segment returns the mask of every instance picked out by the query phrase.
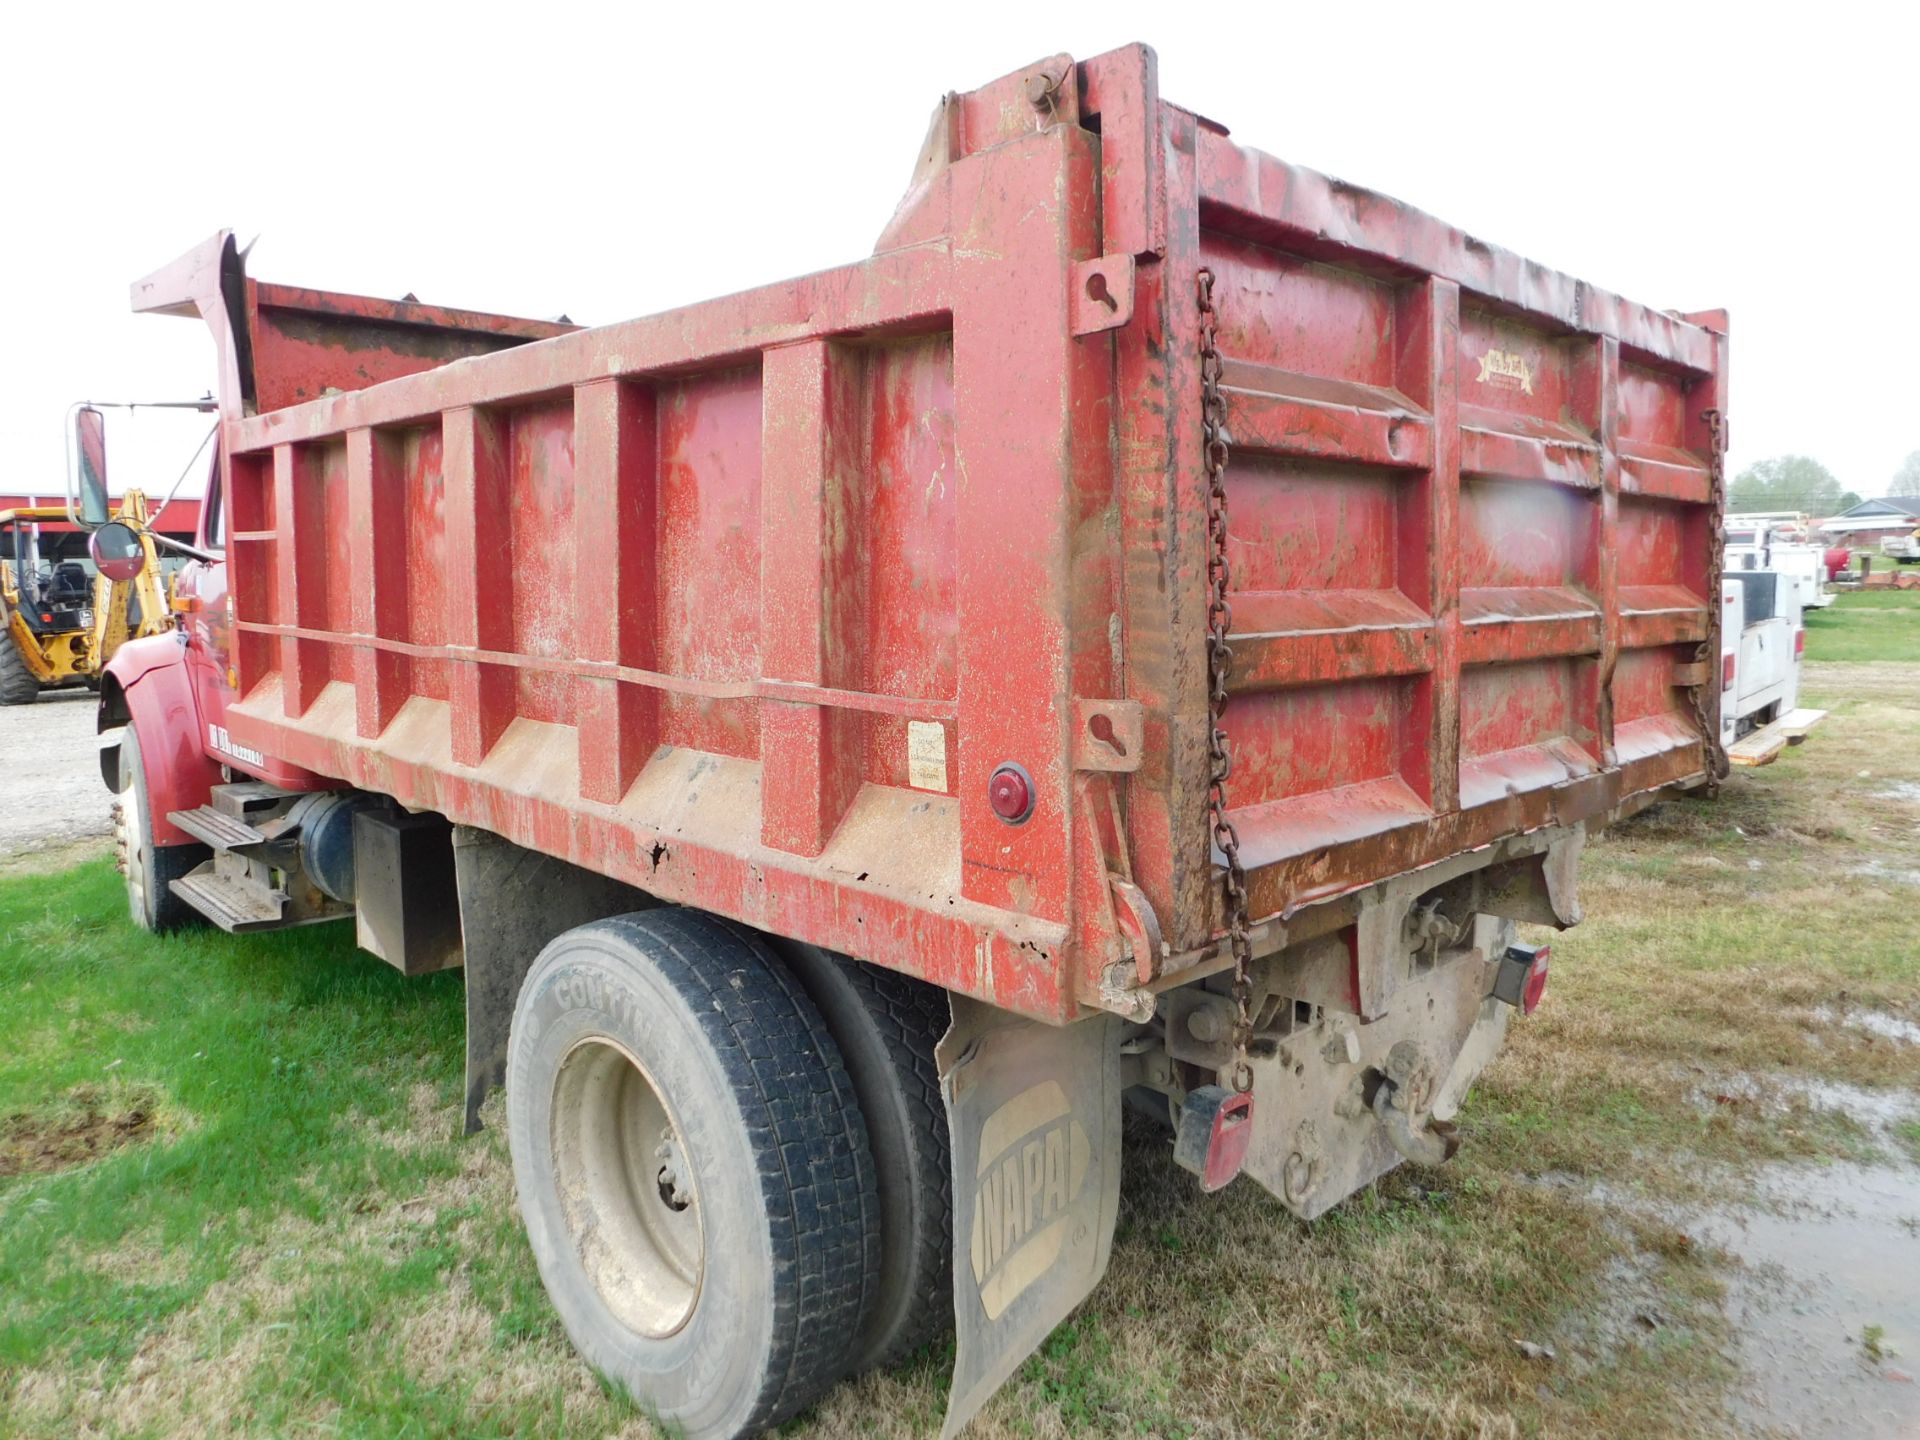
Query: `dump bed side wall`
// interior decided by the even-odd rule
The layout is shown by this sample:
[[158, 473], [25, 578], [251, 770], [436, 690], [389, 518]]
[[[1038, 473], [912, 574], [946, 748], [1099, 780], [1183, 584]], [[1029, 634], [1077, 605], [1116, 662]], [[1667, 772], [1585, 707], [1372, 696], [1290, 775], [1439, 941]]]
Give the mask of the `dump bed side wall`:
[[[933, 238], [846, 268], [654, 318], [563, 337], [228, 424], [240, 696], [227, 721], [237, 742], [749, 923], [903, 969], [1002, 1005], [1063, 1020], [1076, 1006], [1065, 962], [1074, 918], [1071, 688], [1112, 695], [1111, 596], [1098, 603], [1098, 649], [1076, 655], [1069, 595], [1111, 586], [1104, 553], [1074, 553], [1075, 525], [1110, 504], [1110, 347], [1071, 335], [1065, 275], [1096, 250], [1096, 138], [1075, 124], [1012, 131], [980, 163], [952, 165], [929, 190]], [[1008, 760], [1026, 768], [1038, 796], [1031, 819], [1010, 827], [987, 808], [988, 776]]]

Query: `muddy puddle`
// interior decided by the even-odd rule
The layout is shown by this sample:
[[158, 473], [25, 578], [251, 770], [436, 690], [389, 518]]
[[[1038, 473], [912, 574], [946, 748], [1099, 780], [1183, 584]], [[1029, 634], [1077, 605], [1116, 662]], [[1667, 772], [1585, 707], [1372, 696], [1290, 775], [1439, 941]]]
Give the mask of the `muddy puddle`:
[[[1784, 1114], [1791, 1105], [1842, 1112], [1857, 1123], [1886, 1163], [1777, 1164], [1726, 1181], [1736, 1200], [1719, 1207], [1666, 1206], [1604, 1185], [1583, 1187], [1590, 1201], [1605, 1209], [1650, 1211], [1700, 1244], [1722, 1250], [1738, 1262], [1726, 1271], [1734, 1359], [1742, 1373], [1730, 1402], [1743, 1433], [1817, 1440], [1920, 1440], [1920, 1168], [1906, 1161], [1899, 1129], [1920, 1118], [1920, 1097], [1807, 1077], [1725, 1077], [1695, 1093], [1696, 1104], [1753, 1103]], [[1832, 1015], [1904, 1043], [1913, 1022], [1877, 1011], [1857, 1010]]]
[[[1829, 1024], [1838, 1023], [1847, 1027], [1868, 1032], [1879, 1037], [1900, 1042], [1920, 1044], [1920, 1022], [1881, 1010], [1861, 1009], [1842, 1011], [1822, 1006], [1814, 1012], [1816, 1019]], [[1915, 872], [1916, 880], [1920, 880], [1920, 872]]]
[[1742, 1263], [1730, 1280], [1727, 1307], [1744, 1379], [1734, 1398], [1734, 1415], [1753, 1433], [1808, 1437], [1920, 1437], [1920, 1169], [1835, 1163], [1824, 1167], [1778, 1166], [1763, 1172], [1753, 1192], [1759, 1203], [1689, 1216], [1688, 1230], [1697, 1240], [1721, 1247]]

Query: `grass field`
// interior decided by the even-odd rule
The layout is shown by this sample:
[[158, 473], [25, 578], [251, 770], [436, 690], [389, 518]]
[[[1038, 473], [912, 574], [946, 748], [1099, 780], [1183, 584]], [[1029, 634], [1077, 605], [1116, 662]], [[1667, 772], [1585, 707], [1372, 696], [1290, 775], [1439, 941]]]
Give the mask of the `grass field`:
[[[1920, 1049], [1849, 1022], [1862, 1013], [1920, 1021], [1914, 914], [1920, 891], [1920, 663], [1920, 597], [1858, 596], [1812, 619], [1814, 656], [1806, 687], [1832, 720], [1770, 769], [1735, 775], [1719, 800], [1676, 799], [1622, 825], [1588, 847], [1582, 927], [1557, 938], [1549, 1001], [1484, 1079], [1465, 1115], [1462, 1155], [1443, 1171], [1398, 1173], [1308, 1228], [1246, 1184], [1202, 1198], [1151, 1134], [1129, 1132], [1129, 1176], [1109, 1280], [983, 1414], [979, 1435], [1691, 1436], [1729, 1430], [1728, 1258], [1661, 1215], [1663, 1204], [1737, 1191], [1762, 1163], [1920, 1164], [1920, 1130], [1891, 1143], [1808, 1082], [1829, 1081], [1890, 1093], [1920, 1087]], [[584, 1374], [545, 1304], [516, 1216], [502, 1138], [457, 1141], [463, 1003], [457, 975], [407, 981], [355, 950], [340, 927], [245, 939], [202, 932], [158, 941], [129, 927], [111, 864], [98, 860], [54, 876], [0, 876], [0, 1435], [647, 1436], [647, 1422]], [[786, 1432], [808, 1437], [932, 1435], [944, 1400], [943, 1356], [842, 1386]], [[1520, 1340], [1554, 1346], [1552, 1362], [1522, 1354]]]
[[1807, 659], [1820, 661], [1920, 663], [1920, 591], [1862, 591], [1837, 593], [1833, 605], [1806, 613]]

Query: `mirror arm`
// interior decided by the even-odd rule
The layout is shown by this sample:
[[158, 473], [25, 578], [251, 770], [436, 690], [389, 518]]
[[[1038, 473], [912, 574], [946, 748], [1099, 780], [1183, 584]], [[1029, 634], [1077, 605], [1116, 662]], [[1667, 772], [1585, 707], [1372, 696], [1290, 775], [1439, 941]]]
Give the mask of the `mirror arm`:
[[221, 563], [224, 559], [223, 552], [208, 551], [153, 531], [148, 531], [148, 536], [155, 544], [200, 560], [207, 563]]
[[77, 506], [77, 467], [74, 445], [77, 414], [88, 402], [78, 401], [68, 407], [65, 428], [66, 463], [63, 478], [63, 497], [69, 522], [81, 527]]

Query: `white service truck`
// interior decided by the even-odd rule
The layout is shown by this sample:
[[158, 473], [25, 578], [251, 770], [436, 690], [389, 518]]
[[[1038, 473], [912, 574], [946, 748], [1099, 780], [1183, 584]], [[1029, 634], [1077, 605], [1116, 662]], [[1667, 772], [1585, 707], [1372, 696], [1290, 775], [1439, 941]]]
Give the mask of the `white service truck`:
[[1721, 631], [1722, 743], [1731, 764], [1750, 766], [1769, 764], [1789, 745], [1798, 745], [1827, 712], [1799, 707], [1800, 669], [1806, 634], [1797, 575], [1777, 569], [1733, 569], [1730, 562], [1721, 584], [1722, 622]]
[[1789, 577], [1802, 610], [1828, 606], [1836, 597], [1826, 584], [1825, 546], [1809, 541], [1804, 523], [1767, 516], [1727, 516], [1723, 533], [1726, 572], [1777, 571]]
[[1883, 537], [1880, 543], [1880, 550], [1883, 555], [1902, 564], [1920, 563], [1920, 527], [1915, 529]]

